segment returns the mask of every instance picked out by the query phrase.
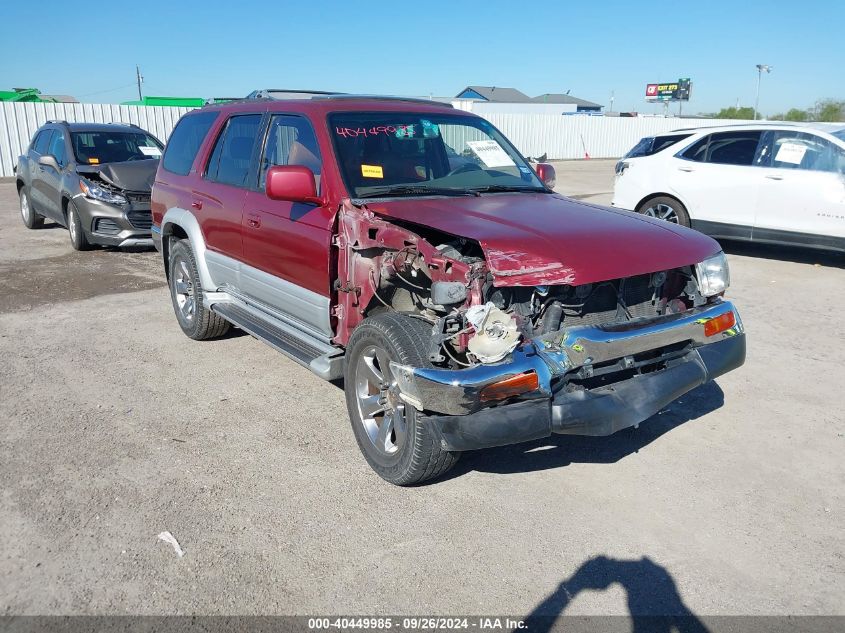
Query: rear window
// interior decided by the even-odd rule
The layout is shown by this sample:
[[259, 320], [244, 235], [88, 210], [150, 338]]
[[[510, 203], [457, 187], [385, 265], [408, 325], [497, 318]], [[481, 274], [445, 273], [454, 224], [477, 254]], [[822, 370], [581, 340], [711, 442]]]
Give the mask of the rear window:
[[653, 137], [646, 137], [640, 140], [623, 158], [633, 158], [653, 155], [675, 144], [684, 139], [688, 138], [692, 134], [674, 134], [672, 135], [665, 135]]
[[219, 114], [215, 112], [202, 112], [202, 113], [186, 115], [179, 122], [169, 138], [162, 161], [163, 168], [170, 172], [181, 175], [187, 175], [190, 171], [199, 149], [208, 131]]

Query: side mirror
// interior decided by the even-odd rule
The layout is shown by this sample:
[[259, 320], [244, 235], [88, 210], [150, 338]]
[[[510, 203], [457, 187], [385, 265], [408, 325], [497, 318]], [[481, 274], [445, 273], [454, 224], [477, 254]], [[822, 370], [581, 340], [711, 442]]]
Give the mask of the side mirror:
[[548, 163], [539, 163], [535, 166], [535, 170], [538, 176], [544, 185], [551, 189], [555, 188], [556, 182], [556, 173], [554, 167]]
[[321, 204], [322, 200], [317, 196], [315, 178], [313, 172], [305, 166], [289, 165], [287, 166], [273, 166], [267, 171], [265, 183], [265, 192], [268, 197], [275, 200]]
[[61, 169], [59, 165], [54, 156], [50, 155], [41, 155], [38, 160], [38, 164], [42, 166], [47, 166], [52, 168], [56, 170], [56, 171], [60, 171]]

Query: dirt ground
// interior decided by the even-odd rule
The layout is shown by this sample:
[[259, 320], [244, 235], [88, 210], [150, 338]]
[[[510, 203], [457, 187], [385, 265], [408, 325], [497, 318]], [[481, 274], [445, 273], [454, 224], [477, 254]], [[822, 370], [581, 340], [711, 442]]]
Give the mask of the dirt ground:
[[[841, 398], [845, 380], [845, 258], [804, 251], [725, 244], [733, 271], [730, 295], [740, 308], [749, 335], [746, 366], [690, 393], [647, 422], [607, 438], [557, 437], [524, 445], [469, 453], [445, 480], [408, 490], [389, 486], [370, 471], [354, 443], [341, 391], [251, 337], [235, 333], [220, 341], [193, 342], [177, 327], [157, 253], [108, 250], [74, 253], [63, 228], [27, 231], [20, 222], [14, 185], [3, 183], [0, 194], [0, 614], [469, 614], [845, 614], [845, 414]], [[558, 189], [589, 201], [608, 202], [612, 188], [612, 160], [558, 164]], [[186, 551], [181, 559], [157, 534], [170, 531]]]

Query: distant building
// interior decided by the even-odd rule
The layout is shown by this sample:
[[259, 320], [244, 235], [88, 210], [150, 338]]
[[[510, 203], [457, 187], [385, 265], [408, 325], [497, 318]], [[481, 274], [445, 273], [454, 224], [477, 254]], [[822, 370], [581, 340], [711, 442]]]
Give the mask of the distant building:
[[546, 103], [559, 104], [576, 105], [576, 112], [600, 112], [603, 106], [599, 104], [572, 96], [567, 94], [551, 93], [548, 93], [532, 98], [531, 101], [537, 103]]
[[471, 102], [470, 107], [461, 108], [478, 113], [520, 113], [555, 114], [594, 114], [601, 113], [603, 106], [593, 102], [565, 94], [553, 93], [548, 93], [535, 97], [531, 97], [514, 88], [504, 87], [477, 86], [472, 85], [465, 88], [454, 98], [458, 100]]
[[532, 99], [517, 89], [504, 87], [468, 86], [455, 97], [458, 99], [475, 99], [489, 102], [506, 103], [530, 103]]
[[41, 94], [40, 90], [33, 88], [15, 88], [11, 91], [0, 91], [0, 102], [31, 102], [54, 103], [78, 103], [77, 99], [71, 96], [65, 95], [51, 95]]

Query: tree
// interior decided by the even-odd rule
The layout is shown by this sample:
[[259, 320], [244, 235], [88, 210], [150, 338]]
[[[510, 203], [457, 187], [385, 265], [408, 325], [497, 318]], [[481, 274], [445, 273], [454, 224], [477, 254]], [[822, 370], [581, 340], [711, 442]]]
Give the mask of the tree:
[[792, 108], [783, 116], [783, 120], [790, 121], [806, 121], [810, 120], [810, 112], [796, 108]]
[[754, 109], [750, 107], [727, 107], [729, 108], [724, 108], [714, 115], [714, 118], [725, 119], [745, 119], [750, 120], [754, 118]]
[[815, 108], [815, 115], [814, 120], [822, 122], [840, 122], [845, 121], [845, 101], [841, 101], [833, 99], [825, 99], [817, 102]]

